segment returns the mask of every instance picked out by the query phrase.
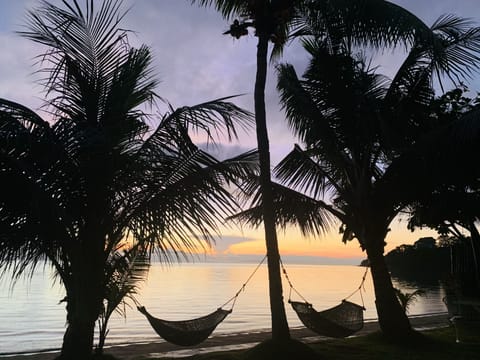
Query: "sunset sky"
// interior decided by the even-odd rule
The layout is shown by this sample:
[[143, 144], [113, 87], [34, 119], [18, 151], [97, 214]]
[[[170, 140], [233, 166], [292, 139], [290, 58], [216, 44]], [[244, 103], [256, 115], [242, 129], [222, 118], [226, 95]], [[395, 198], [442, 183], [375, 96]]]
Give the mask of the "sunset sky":
[[[253, 110], [253, 88], [255, 73], [256, 38], [252, 35], [237, 40], [221, 34], [230, 25], [212, 10], [191, 6], [189, 0], [124, 0], [125, 8], [131, 7], [122, 27], [135, 31], [128, 36], [133, 46], [145, 43], [153, 50], [156, 71], [161, 82], [157, 93], [175, 106], [190, 105], [229, 95], [245, 94], [235, 100], [237, 105]], [[0, 97], [15, 101], [36, 109], [42, 104], [42, 87], [35, 82], [39, 77], [34, 71], [39, 69], [34, 58], [42, 49], [14, 33], [23, 29], [25, 11], [40, 3], [33, 0], [0, 0]], [[320, 239], [305, 239], [293, 229], [278, 233], [282, 255], [293, 255], [341, 258], [350, 258], [352, 262], [364, 257], [356, 241], [346, 245], [341, 243], [337, 228]], [[273, 166], [291, 150], [295, 141], [290, 134], [279, 106], [274, 70], [271, 65], [266, 92], [267, 112]], [[465, 17], [473, 17], [473, 21], [480, 22], [480, 0], [397, 0], [393, 2], [405, 7], [430, 25], [440, 15], [450, 13]], [[245, 254], [264, 254], [265, 248], [261, 231], [232, 227], [225, 230], [223, 238], [218, 241], [213, 253], [234, 255]], [[411, 243], [422, 236], [436, 235], [431, 231], [413, 232], [406, 230], [405, 223], [396, 220], [392, 225], [392, 230], [387, 239], [387, 251], [403, 243]], [[393, 52], [389, 50], [375, 58], [379, 66], [378, 71], [391, 76], [405, 54], [401, 51]], [[223, 157], [256, 147], [254, 132], [240, 134], [241, 139], [237, 142], [221, 148]], [[308, 60], [303, 50], [295, 43], [286, 48], [282, 61], [293, 63], [299, 74]], [[468, 83], [472, 90], [480, 89], [480, 75]], [[51, 2], [57, 4], [62, 3], [56, 0]], [[219, 149], [211, 149], [215, 154]]]

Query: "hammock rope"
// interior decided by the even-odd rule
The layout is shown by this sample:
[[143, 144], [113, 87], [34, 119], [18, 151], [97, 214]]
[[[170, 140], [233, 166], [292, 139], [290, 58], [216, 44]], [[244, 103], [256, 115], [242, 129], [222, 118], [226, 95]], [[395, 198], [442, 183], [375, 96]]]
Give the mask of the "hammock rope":
[[253, 271], [242, 285], [235, 295], [222, 305], [220, 308], [222, 308], [229, 304], [231, 302], [233, 302], [230, 311], [232, 311], [238, 297], [245, 289], [248, 283], [253, 277], [262, 264], [264, 263], [267, 258], [266, 254], [261, 261], [257, 265]]
[[357, 293], [358, 292], [360, 296], [362, 304], [362, 306], [365, 310], [364, 300], [363, 296], [362, 291], [365, 291], [365, 287], [364, 286], [369, 267], [367, 265], [365, 268], [365, 271], [362, 277], [362, 279], [358, 288], [345, 298], [342, 300], [347, 300]]
[[282, 271], [282, 272], [288, 283], [290, 288], [289, 291], [289, 296], [288, 301], [290, 304], [291, 300], [291, 295], [293, 290], [307, 305], [308, 303], [308, 302], [296, 289], [293, 285], [283, 264], [282, 260], [280, 258], [280, 264]]
[[[146, 316], [151, 326], [160, 337], [171, 343], [182, 346], [189, 346], [196, 345], [206, 340], [220, 323], [232, 312], [238, 297], [245, 289], [247, 285], [259, 268], [264, 262], [267, 256], [265, 256], [235, 294], [232, 298], [231, 298], [215, 311], [207, 315], [195, 319], [175, 321], [160, 319], [153, 316], [142, 306], [138, 306], [137, 309]], [[232, 304], [229, 310], [222, 309], [231, 302]]]
[[[289, 298], [289, 302], [303, 324], [308, 328], [320, 335], [331, 337], [341, 338], [349, 336], [363, 328], [364, 321], [363, 316], [365, 309], [363, 296], [361, 292], [364, 288], [365, 279], [368, 271], [367, 267], [362, 279], [359, 287], [347, 297], [342, 300], [340, 304], [331, 308], [321, 311], [316, 311], [310, 303], [295, 289], [281, 260], [280, 261], [282, 271], [290, 287]], [[347, 300], [357, 292], [360, 292], [362, 304], [361, 306]], [[294, 301], [291, 298], [292, 291], [296, 293], [304, 302]]]

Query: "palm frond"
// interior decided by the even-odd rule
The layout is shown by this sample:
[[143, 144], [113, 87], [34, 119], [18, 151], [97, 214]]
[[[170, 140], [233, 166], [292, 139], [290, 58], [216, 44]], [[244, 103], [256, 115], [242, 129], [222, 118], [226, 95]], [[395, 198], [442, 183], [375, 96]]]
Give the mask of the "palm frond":
[[333, 178], [328, 168], [327, 169], [317, 162], [313, 161], [308, 152], [303, 151], [297, 144], [292, 151], [275, 167], [274, 172], [275, 177], [279, 179], [281, 183], [299, 191], [309, 194], [314, 198], [323, 198], [330, 190], [341, 191], [341, 189], [337, 183], [338, 179]]
[[206, 134], [209, 140], [214, 142], [217, 139], [226, 137], [230, 142], [233, 138], [237, 138], [237, 133], [235, 125], [239, 126], [245, 130], [251, 129], [253, 122], [253, 114], [240, 108], [228, 100], [236, 96], [228, 96], [192, 106], [185, 106], [175, 110], [170, 113], [167, 121], [171, 121], [170, 118], [183, 123], [185, 127], [189, 128], [196, 132], [202, 131]]
[[20, 104], [6, 99], [0, 98], [0, 109], [2, 118], [1, 121], [1, 125], [4, 129], [5, 126], [17, 124], [23, 126], [27, 131], [32, 132], [37, 127], [49, 127], [48, 122], [44, 121], [40, 116], [33, 111], [26, 107]]
[[[121, 70], [121, 63], [127, 67], [133, 64], [140, 65], [140, 75], [129, 69], [133, 75], [137, 75], [136, 81], [149, 77], [145, 67], [151, 63], [145, 47], [135, 53], [130, 51], [127, 45], [126, 31], [120, 29], [119, 25], [126, 13], [120, 11], [122, 0], [108, 0], [103, 2], [99, 11], [94, 11], [94, 2], [86, 1], [87, 10], [83, 13], [77, 1], [73, 0], [73, 5], [65, 3], [67, 10], [43, 1], [41, 7], [29, 13], [27, 20], [27, 31], [19, 32], [22, 36], [47, 46], [48, 50], [40, 57], [50, 65], [41, 70], [46, 75], [43, 82], [48, 94], [54, 95], [50, 102], [61, 114], [68, 114], [71, 119], [95, 122], [100, 121], [101, 109], [105, 108], [105, 97]], [[136, 94], [149, 93], [155, 83], [150, 80], [137, 87], [143, 90]], [[142, 58], [143, 62], [135, 61]]]
[[438, 77], [447, 76], [451, 79], [454, 84], [459, 84], [461, 80], [471, 78], [472, 75], [478, 71], [480, 58], [480, 27], [475, 27], [472, 21], [452, 15], [443, 15], [433, 24], [431, 28], [435, 35], [435, 42], [431, 52], [433, 68]]
[[454, 84], [459, 84], [462, 79], [468, 79], [478, 68], [480, 48], [480, 28], [474, 27], [471, 21], [451, 15], [443, 15], [431, 26], [432, 37], [418, 39], [410, 51], [407, 58], [397, 72], [390, 91], [390, 97], [396, 97], [403, 86], [407, 88], [403, 93], [415, 93], [417, 99], [428, 103], [432, 98], [432, 93], [428, 91], [435, 75], [441, 83], [444, 76], [450, 78]]
[[[72, 188], [72, 193], [67, 195], [61, 187], [68, 183], [66, 177], [68, 170], [63, 156], [64, 152], [52, 128], [35, 113], [23, 106], [1, 99], [0, 104], [0, 154], [1, 182], [10, 189], [0, 198], [1, 228], [1, 245], [4, 250], [0, 255], [0, 264], [12, 268], [15, 280], [29, 268], [32, 272], [36, 265], [48, 259], [57, 264], [63, 255], [59, 245], [71, 239], [74, 224], [66, 208], [69, 198], [76, 193]], [[64, 276], [62, 267], [57, 267], [57, 271]]]
[[[335, 217], [342, 218], [342, 213], [320, 200], [315, 199], [276, 183], [272, 183], [275, 213], [275, 220], [277, 225], [284, 229], [290, 226], [297, 226], [303, 235], [307, 236], [311, 235], [316, 236], [323, 235], [329, 231], [335, 222]], [[259, 186], [257, 178], [253, 177], [250, 181], [248, 186], [249, 200], [249, 208], [230, 217], [230, 219], [244, 223], [256, 228], [260, 226], [263, 222], [262, 201], [259, 192]]]
[[238, 208], [227, 187], [232, 184], [240, 187], [242, 178], [249, 176], [257, 171], [257, 152], [250, 152], [220, 162], [198, 148], [194, 151], [163, 152], [160, 148], [155, 149], [151, 148], [148, 153], [149, 169], [143, 180], [143, 189], [135, 194], [126, 214], [126, 219], [134, 237], [141, 243], [156, 245], [159, 252], [166, 256], [170, 254], [175, 255], [196, 250], [197, 246], [201, 247], [213, 240], [213, 235], [219, 232], [218, 224], [223, 223], [225, 218], [235, 212]]
[[249, 10], [249, 5], [248, 1], [240, 0], [191, 0], [192, 4], [198, 3], [200, 6], [207, 7], [213, 6], [215, 10], [221, 13], [224, 18], [230, 19], [233, 17], [242, 15], [243, 14], [247, 14]]
[[308, 34], [316, 36], [329, 31], [334, 32], [342, 31], [343, 37], [349, 38], [351, 42], [360, 45], [369, 45], [377, 48], [385, 46], [412, 45], [417, 37], [430, 37], [430, 29], [416, 16], [400, 6], [387, 1], [369, 0], [330, 0], [312, 2], [303, 26], [298, 27], [297, 33], [304, 35]]
[[[325, 139], [335, 139], [332, 135], [332, 130], [328, 125], [328, 118], [330, 115], [329, 111], [322, 112], [323, 103], [322, 99], [314, 98], [310, 95], [317, 96], [315, 90], [312, 95], [309, 90], [312, 90], [315, 83], [311, 84], [299, 80], [292, 65], [281, 65], [277, 68], [278, 72], [278, 81], [277, 88], [280, 92], [281, 103], [286, 112], [288, 122], [295, 134], [303, 140], [311, 139], [310, 134], [323, 134]], [[332, 142], [326, 145], [336, 149], [336, 144]]]

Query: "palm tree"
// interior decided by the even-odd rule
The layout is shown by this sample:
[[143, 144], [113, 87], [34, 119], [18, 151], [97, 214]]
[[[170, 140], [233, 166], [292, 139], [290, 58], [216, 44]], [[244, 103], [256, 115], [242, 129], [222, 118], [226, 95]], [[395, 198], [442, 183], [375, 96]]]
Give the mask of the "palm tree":
[[270, 40], [275, 43], [275, 50], [279, 53], [285, 43], [288, 32], [289, 22], [296, 17], [297, 8], [303, 3], [297, 0], [291, 1], [259, 0], [248, 1], [242, 0], [220, 0], [216, 1], [208, 0], [192, 0], [192, 3], [197, 2], [203, 6], [209, 6], [213, 4], [217, 10], [221, 12], [224, 17], [228, 18], [239, 16], [241, 20], [235, 19], [227, 33], [237, 38], [248, 34], [248, 27], [254, 27], [258, 39], [257, 50], [257, 67], [254, 91], [254, 103], [257, 141], [260, 164], [260, 184], [263, 201], [263, 208], [262, 215], [267, 253], [271, 317], [272, 327], [272, 339], [280, 341], [290, 338], [289, 331], [283, 299], [283, 294], [279, 261], [280, 259], [277, 236], [275, 226], [271, 177], [269, 143], [266, 120], [265, 91], [267, 72], [268, 44]]
[[128, 299], [138, 304], [135, 296], [138, 292], [138, 286], [147, 279], [150, 263], [150, 259], [145, 249], [135, 248], [122, 251], [116, 251], [110, 255], [105, 267], [105, 277], [106, 285], [102, 311], [100, 312], [98, 322], [98, 344], [95, 349], [95, 354], [103, 354], [103, 350], [109, 330], [108, 325], [109, 320], [114, 311], [126, 318], [126, 308], [130, 306]]
[[[395, 78], [391, 81], [372, 70], [361, 56], [353, 56], [352, 38], [340, 28], [331, 28], [332, 35], [326, 33], [318, 38], [303, 41], [312, 59], [302, 79], [298, 78], [292, 65], [280, 65], [278, 85], [289, 123], [294, 132], [305, 144], [305, 150], [297, 146], [276, 168], [275, 174], [281, 183], [289, 187], [275, 186], [277, 220], [281, 225], [298, 224], [305, 234], [319, 234], [332, 223], [332, 218], [337, 218], [342, 224], [340, 229], [344, 242], [357, 238], [363, 250], [367, 251], [375, 289], [377, 311], [381, 328], [385, 334], [393, 336], [407, 335], [412, 331], [408, 319], [398, 303], [383, 256], [385, 238], [392, 220], [419, 192], [429, 191], [427, 183], [410, 187], [412, 153], [421, 155], [422, 143], [433, 145], [430, 138], [440, 122], [436, 116], [431, 116], [431, 103], [433, 99], [432, 76], [437, 71], [455, 69], [470, 70], [474, 65], [480, 39], [480, 29], [469, 29], [465, 21], [452, 17], [444, 17], [433, 26], [435, 50], [430, 52], [424, 43], [416, 43]], [[260, 218], [258, 209], [263, 205], [259, 197], [254, 197], [252, 209], [239, 214], [239, 218], [257, 225]], [[323, 196], [332, 197], [332, 202], [322, 201]], [[457, 35], [453, 39], [448, 35], [453, 33]], [[439, 150], [431, 146], [432, 153]], [[250, 192], [256, 191], [254, 183]], [[444, 48], [438, 48], [440, 42]]]
[[238, 38], [248, 34], [248, 28], [252, 26], [258, 39], [257, 48], [257, 69], [254, 90], [254, 103], [258, 150], [260, 161], [260, 175], [259, 179], [262, 199], [262, 216], [268, 260], [270, 303], [272, 322], [272, 339], [281, 341], [290, 338], [283, 300], [279, 261], [279, 255], [274, 216], [274, 204], [271, 180], [269, 142], [266, 123], [265, 88], [267, 69], [268, 45], [270, 40], [274, 45], [272, 51], [273, 58], [279, 56], [289, 37], [309, 35], [313, 32], [324, 31], [331, 25], [340, 26], [349, 30], [356, 40], [376, 46], [401, 42], [412, 42], [414, 38], [420, 36], [428, 39], [431, 35], [429, 29], [416, 17], [404, 9], [387, 1], [369, 0], [327, 0], [323, 1], [301, 0], [191, 0], [192, 3], [198, 3], [203, 6], [214, 6], [224, 17], [233, 21], [229, 29], [226, 33]]
[[87, 359], [91, 355], [95, 323], [104, 308], [104, 301], [119, 301], [108, 294], [113, 275], [121, 270], [132, 251], [144, 251], [148, 257], [157, 251], [163, 260], [172, 261], [210, 245], [219, 231], [218, 223], [238, 208], [227, 188], [238, 183], [239, 177], [249, 175], [256, 169], [256, 155], [252, 152], [220, 162], [196, 146], [189, 137], [189, 129], [204, 133], [213, 141], [212, 134], [219, 133], [229, 137], [236, 136], [234, 123], [249, 127], [251, 115], [224, 99], [176, 109], [171, 106], [163, 115], [153, 116], [144, 113], [142, 106], [154, 104], [158, 98], [154, 91], [156, 83], [152, 73], [150, 49], [145, 46], [135, 49], [128, 44], [127, 32], [119, 27], [125, 13], [121, 11], [121, 1], [105, 0], [96, 10], [94, 1], [85, 1], [84, 8], [75, 0], [64, 2], [65, 9], [46, 2], [28, 14], [27, 30], [21, 35], [47, 47], [42, 57], [48, 119], [44, 120], [35, 112], [15, 102], [0, 98], [0, 180], [7, 189], [0, 197], [0, 267], [13, 269], [15, 279], [42, 264], [50, 264], [66, 292], [67, 327], [63, 340], [61, 359]]

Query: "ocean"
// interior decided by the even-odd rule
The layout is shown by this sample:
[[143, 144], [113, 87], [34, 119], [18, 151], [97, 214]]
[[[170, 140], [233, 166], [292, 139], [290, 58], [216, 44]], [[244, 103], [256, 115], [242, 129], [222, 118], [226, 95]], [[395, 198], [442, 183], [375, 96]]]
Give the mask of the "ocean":
[[[155, 317], [170, 320], [181, 320], [195, 318], [208, 314], [224, 304], [240, 290], [258, 264], [251, 263], [205, 263], [152, 264], [147, 282], [142, 285], [136, 299]], [[65, 296], [62, 287], [53, 279], [51, 270], [37, 269], [30, 280], [19, 280], [12, 290], [8, 276], [0, 280], [0, 355], [19, 352], [32, 352], [60, 348], [65, 327], [65, 305], [58, 302]], [[291, 264], [286, 263], [285, 267], [295, 289], [319, 311], [336, 305], [343, 299], [359, 288], [365, 268], [351, 265], [323, 265]], [[214, 334], [238, 333], [257, 331], [270, 328], [267, 271], [265, 263], [258, 270], [238, 296], [233, 311], [217, 328]], [[123, 343], [129, 343], [159, 340], [144, 316], [137, 311], [135, 305], [131, 303], [126, 309], [126, 318], [114, 313], [109, 323], [110, 330], [105, 346]], [[394, 279], [394, 285], [406, 293], [421, 288], [426, 291], [425, 295], [418, 298], [408, 311], [410, 315], [437, 313], [447, 311], [441, 299], [446, 295], [440, 283], [419, 284]], [[361, 291], [354, 294], [349, 300], [362, 305], [362, 299], [366, 309], [364, 316], [368, 321], [376, 318], [373, 287], [369, 273]], [[287, 316], [290, 327], [298, 327], [302, 325], [288, 303], [286, 303]], [[288, 301], [290, 290], [288, 283], [284, 281], [284, 297]], [[296, 293], [292, 291], [291, 300], [302, 300]]]

